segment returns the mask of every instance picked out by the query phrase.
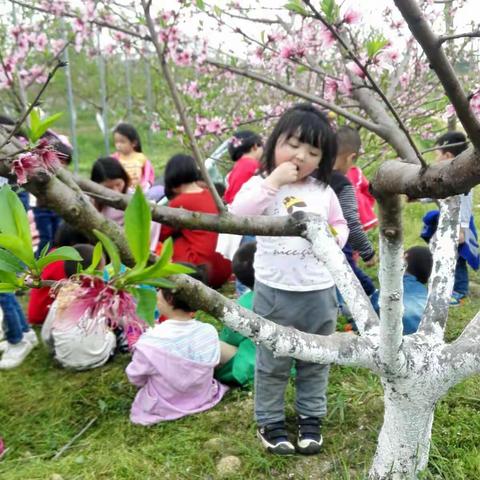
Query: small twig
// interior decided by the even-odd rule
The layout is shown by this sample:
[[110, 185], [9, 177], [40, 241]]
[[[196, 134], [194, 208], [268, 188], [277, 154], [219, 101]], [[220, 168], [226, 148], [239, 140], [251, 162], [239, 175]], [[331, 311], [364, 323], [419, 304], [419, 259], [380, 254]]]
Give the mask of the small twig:
[[471, 31], [473, 32], [468, 32], [464, 33], [456, 34], [441, 36], [439, 37], [438, 41], [440, 45], [448, 41], [457, 39], [462, 38], [473, 38], [480, 37], [480, 31]]
[[467, 145], [471, 142], [468, 141], [464, 141], [466, 142], [451, 143], [453, 144], [444, 145], [440, 145], [432, 147], [429, 148], [422, 151], [422, 154], [433, 151], [447, 148]]
[[73, 443], [89, 429], [98, 418], [97, 416], [93, 418], [92, 418], [83, 429], [79, 432], [66, 444], [54, 455], [53, 460], [58, 460], [65, 452], [65, 451], [69, 449]]
[[[131, 36], [137, 38], [148, 41], [152, 39], [147, 35], [143, 35], [139, 33], [123, 28], [117, 26], [112, 24], [105, 21], [95, 20], [89, 20], [88, 22], [95, 25], [108, 28]], [[45, 8], [40, 7], [28, 4], [18, 0], [9, 0], [13, 3], [28, 9], [48, 14], [53, 16], [52, 12]], [[74, 19], [79, 18], [79, 15], [68, 12], [62, 14], [63, 17], [74, 18]]]
[[314, 15], [335, 37], [340, 44], [345, 50], [352, 61], [360, 68], [367, 78], [376, 92], [381, 98], [397, 122], [400, 128], [403, 132], [414, 151], [423, 169], [427, 168], [427, 165], [416, 145], [408, 130], [393, 106], [375, 81], [369, 73], [365, 65], [362, 64], [355, 54], [349, 47], [337, 31], [323, 16], [312, 4], [309, 0], [303, 0], [306, 5], [309, 6]]
[[250, 68], [244, 67], [237, 67], [211, 59], [207, 59], [206, 63], [216, 67], [251, 79], [273, 87], [300, 98], [319, 105], [338, 114], [359, 125], [381, 136], [383, 133], [381, 126], [349, 111], [336, 104], [326, 101], [322, 97], [299, 90], [270, 76], [270, 77], [265, 76], [256, 72]]
[[27, 109], [17, 123], [0, 147], [0, 150], [12, 139], [19, 130], [22, 124], [23, 124], [30, 113], [37, 104], [47, 87], [50, 82], [53, 78], [55, 74], [58, 69], [64, 67], [66, 64], [62, 61], [58, 61], [57, 63], [51, 72], [49, 72], [47, 79], [42, 86], [40, 90], [36, 96], [34, 100]]

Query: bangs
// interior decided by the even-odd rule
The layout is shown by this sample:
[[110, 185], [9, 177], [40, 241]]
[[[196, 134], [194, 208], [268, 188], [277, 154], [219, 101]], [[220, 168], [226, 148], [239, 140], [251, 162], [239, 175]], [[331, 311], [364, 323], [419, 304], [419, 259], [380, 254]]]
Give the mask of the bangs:
[[316, 148], [324, 149], [325, 138], [327, 137], [328, 132], [325, 126], [324, 122], [320, 122], [317, 115], [313, 113], [296, 111], [291, 114], [286, 120], [284, 127], [284, 133], [286, 140], [287, 140], [293, 137], [297, 138], [300, 142], [309, 144]]

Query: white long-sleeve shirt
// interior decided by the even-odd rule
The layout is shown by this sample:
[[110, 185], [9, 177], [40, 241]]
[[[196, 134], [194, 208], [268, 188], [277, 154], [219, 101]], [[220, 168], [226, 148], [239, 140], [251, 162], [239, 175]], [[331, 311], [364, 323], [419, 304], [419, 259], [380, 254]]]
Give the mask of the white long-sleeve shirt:
[[[349, 231], [336, 195], [331, 188], [310, 177], [296, 183], [285, 185], [277, 189], [272, 187], [259, 176], [255, 176], [243, 185], [230, 207], [231, 213], [239, 215], [261, 215], [286, 216], [299, 210], [320, 215], [337, 231], [337, 243], [343, 248], [348, 238]], [[255, 278], [268, 286], [284, 290], [305, 291], [322, 290], [334, 286], [334, 281], [323, 263], [314, 256], [310, 242], [300, 237], [282, 237], [260, 236], [257, 239], [257, 246], [254, 263]]]

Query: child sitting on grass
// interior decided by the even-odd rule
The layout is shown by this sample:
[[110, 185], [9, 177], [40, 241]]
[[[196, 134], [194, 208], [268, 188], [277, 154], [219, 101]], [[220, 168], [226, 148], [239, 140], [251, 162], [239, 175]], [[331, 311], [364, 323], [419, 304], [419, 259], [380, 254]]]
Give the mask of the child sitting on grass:
[[[52, 352], [56, 360], [62, 367], [74, 370], [84, 370], [98, 367], [105, 364], [113, 355], [116, 347], [116, 337], [112, 330], [108, 328], [105, 322], [85, 317], [91, 300], [81, 301], [82, 288], [79, 284], [67, 281], [61, 288], [55, 301], [52, 305], [41, 331], [42, 339]], [[84, 260], [80, 263], [84, 269], [92, 262], [93, 246], [86, 244], [81, 244], [73, 246]], [[68, 278], [77, 273], [78, 262], [68, 260], [65, 264], [65, 271]], [[91, 324], [90, 329], [81, 325]], [[75, 306], [75, 300], [81, 300]], [[98, 268], [103, 268], [103, 261]]]
[[416, 246], [409, 249], [405, 252], [406, 270], [403, 279], [404, 296], [403, 301], [404, 306], [403, 321], [403, 334], [408, 335], [416, 332], [420, 323], [427, 302], [428, 294], [427, 284], [431, 273], [433, 261], [431, 251], [426, 247]]
[[[50, 307], [54, 300], [54, 289], [48, 286], [31, 290], [28, 306], [28, 320], [30, 324], [41, 325], [45, 320], [48, 314]], [[64, 222], [62, 222], [55, 235], [51, 251], [62, 246], [73, 246], [77, 244], [85, 244], [90, 243], [87, 235]], [[65, 269], [66, 261], [60, 260], [50, 264], [42, 271], [41, 278], [44, 281], [59, 281], [68, 278]]]
[[130, 419], [134, 424], [149, 425], [164, 421], [176, 419], [210, 409], [220, 401], [228, 388], [213, 378], [214, 369], [220, 362], [220, 344], [217, 331], [213, 326], [194, 319], [190, 307], [174, 291], [167, 289], [159, 289], [157, 299], [157, 304], [160, 311], [167, 319], [151, 328], [141, 335], [134, 347], [132, 360], [125, 370], [131, 383], [139, 388], [131, 408]]
[[[253, 383], [254, 379], [255, 361], [256, 350], [255, 345], [251, 340], [225, 326], [220, 333], [221, 348], [222, 352], [221, 364], [217, 369], [214, 376], [223, 383], [245, 386]], [[239, 281], [249, 289], [238, 299], [238, 303], [246, 309], [253, 310], [254, 291], [254, 269], [253, 265], [256, 248], [256, 242], [243, 243], [234, 255], [232, 263], [233, 271]]]

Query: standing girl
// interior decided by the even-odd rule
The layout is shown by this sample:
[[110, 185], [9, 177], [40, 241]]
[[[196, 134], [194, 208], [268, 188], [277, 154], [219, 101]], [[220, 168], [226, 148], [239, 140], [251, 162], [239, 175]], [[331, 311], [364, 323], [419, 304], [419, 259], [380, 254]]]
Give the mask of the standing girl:
[[131, 181], [132, 186], [140, 185], [143, 190], [147, 190], [154, 184], [154, 171], [151, 163], [148, 159], [142, 152], [141, 140], [137, 131], [132, 125], [125, 123], [119, 123], [114, 131], [114, 140], [116, 151], [112, 156], [118, 159], [128, 174]]
[[242, 130], [235, 133], [228, 147], [228, 149], [231, 159], [235, 163], [226, 180], [227, 186], [224, 196], [224, 199], [227, 204], [231, 204], [235, 196], [243, 184], [251, 178], [260, 168], [260, 162], [263, 152], [263, 143], [261, 137], [257, 134], [248, 130]]
[[[274, 129], [266, 144], [263, 159], [264, 175], [252, 177], [237, 194], [231, 206], [232, 213], [240, 215], [267, 215], [286, 216], [298, 210], [319, 214], [335, 229], [337, 241], [342, 248], [346, 241], [349, 233], [337, 198], [327, 182], [336, 157], [336, 138], [326, 116], [310, 104], [299, 104], [285, 112]], [[310, 243], [301, 237], [275, 237], [257, 236], [257, 248], [254, 261], [255, 279], [254, 311], [279, 325], [292, 327], [311, 334], [329, 335], [334, 331], [337, 317], [337, 303], [334, 281], [326, 268], [313, 253]], [[292, 359], [288, 357], [275, 357], [271, 351], [261, 345], [257, 349], [255, 380], [255, 415], [258, 426], [257, 435], [267, 450], [277, 454], [293, 454], [296, 448], [290, 443], [285, 425], [284, 397], [291, 370]], [[296, 398], [295, 407], [298, 418], [297, 452], [308, 454], [318, 453], [322, 444], [321, 420], [326, 414], [326, 396], [329, 366], [296, 360]]]

